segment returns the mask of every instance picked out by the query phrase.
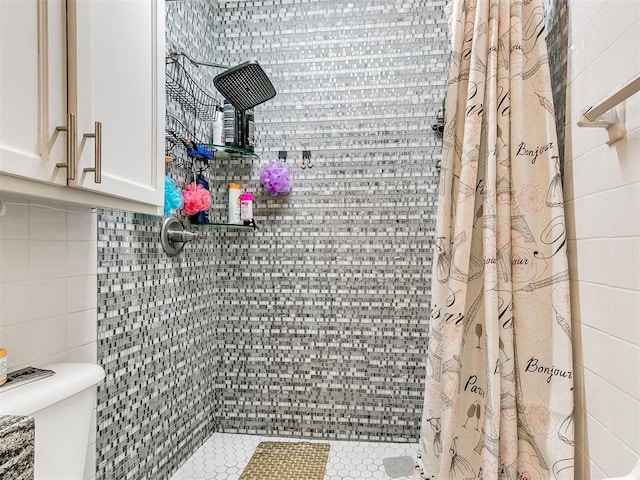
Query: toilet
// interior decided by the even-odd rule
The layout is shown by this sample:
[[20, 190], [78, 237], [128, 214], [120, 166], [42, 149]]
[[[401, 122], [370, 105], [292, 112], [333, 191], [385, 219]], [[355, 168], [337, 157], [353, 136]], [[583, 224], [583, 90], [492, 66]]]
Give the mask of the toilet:
[[104, 370], [98, 365], [87, 363], [59, 363], [49, 365], [42, 368], [55, 371], [55, 375], [17, 386], [7, 391], [0, 390], [0, 415], [21, 415], [30, 416], [35, 419], [35, 461], [34, 476], [35, 480], [81, 480], [83, 476], [85, 460], [89, 439], [91, 419], [96, 397], [97, 385], [104, 377]]

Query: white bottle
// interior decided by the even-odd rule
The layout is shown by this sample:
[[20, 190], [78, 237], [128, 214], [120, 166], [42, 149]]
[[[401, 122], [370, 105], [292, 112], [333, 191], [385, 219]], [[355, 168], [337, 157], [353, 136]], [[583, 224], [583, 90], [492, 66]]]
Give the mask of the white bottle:
[[228, 186], [229, 193], [228, 204], [228, 224], [242, 224], [241, 217], [240, 201], [241, 189], [241, 185], [236, 183], [229, 183]]
[[212, 143], [216, 145], [225, 145], [225, 141], [223, 123], [223, 112], [222, 107], [216, 105], [216, 109], [213, 122], [212, 129]]

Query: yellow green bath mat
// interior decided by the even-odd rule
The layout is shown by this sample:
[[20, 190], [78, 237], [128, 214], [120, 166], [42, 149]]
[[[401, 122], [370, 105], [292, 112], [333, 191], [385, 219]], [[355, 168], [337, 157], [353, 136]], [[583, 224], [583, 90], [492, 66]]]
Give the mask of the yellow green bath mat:
[[257, 447], [248, 464], [241, 475], [240, 480], [324, 480], [330, 445], [326, 443], [290, 442], [261, 442]]

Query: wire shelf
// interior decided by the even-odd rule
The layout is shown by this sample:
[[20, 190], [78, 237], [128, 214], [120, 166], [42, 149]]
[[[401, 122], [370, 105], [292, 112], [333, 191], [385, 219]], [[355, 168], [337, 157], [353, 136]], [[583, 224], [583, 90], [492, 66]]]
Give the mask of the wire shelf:
[[190, 169], [194, 168], [194, 162], [198, 162], [199, 170], [203, 171], [204, 167], [208, 166], [214, 155], [215, 150], [209, 148], [194, 135], [182, 122], [172, 115], [166, 115], [165, 126], [165, 155], [172, 157], [175, 165]]
[[172, 151], [177, 146], [183, 147], [186, 151], [192, 144], [202, 143], [195, 136], [182, 122], [172, 115], [166, 115], [165, 120], [165, 150], [167, 153]]
[[180, 62], [171, 58], [167, 58], [165, 67], [166, 71], [166, 89], [168, 94], [182, 105], [185, 109], [190, 111], [197, 117], [203, 120], [210, 121], [214, 120], [216, 109], [220, 104], [211, 94], [202, 89], [192, 77], [188, 73]]

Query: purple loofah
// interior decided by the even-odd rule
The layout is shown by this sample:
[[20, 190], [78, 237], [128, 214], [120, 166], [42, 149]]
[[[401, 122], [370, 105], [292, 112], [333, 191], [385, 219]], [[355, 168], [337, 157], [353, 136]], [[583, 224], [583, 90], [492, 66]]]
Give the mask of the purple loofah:
[[283, 194], [287, 194], [291, 191], [292, 185], [292, 176], [290, 168], [283, 162], [278, 161], [274, 161], [263, 167], [260, 173], [260, 180], [265, 189], [273, 196]]

